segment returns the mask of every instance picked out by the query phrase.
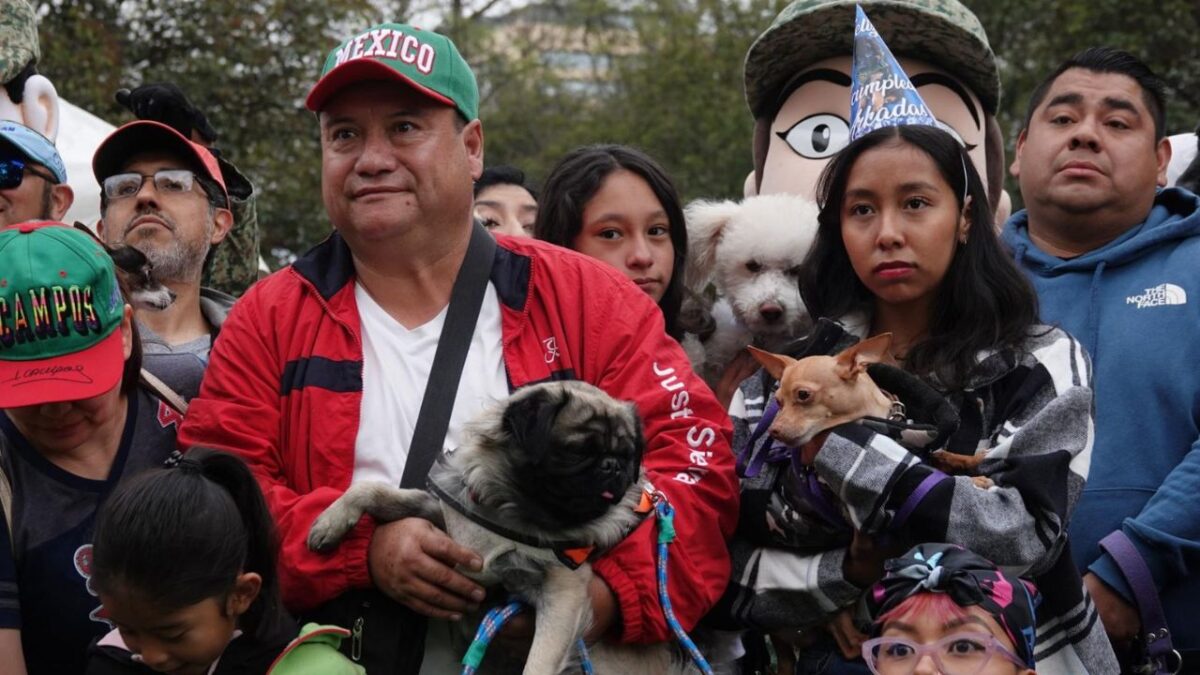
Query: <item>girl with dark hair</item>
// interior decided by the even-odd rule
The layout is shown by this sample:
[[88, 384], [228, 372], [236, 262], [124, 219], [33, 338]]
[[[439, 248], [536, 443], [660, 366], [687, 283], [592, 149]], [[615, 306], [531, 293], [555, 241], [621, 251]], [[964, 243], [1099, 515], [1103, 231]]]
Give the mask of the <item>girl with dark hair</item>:
[[[735, 571], [728, 595], [740, 622], [773, 630], [827, 626], [824, 642], [806, 650], [801, 659], [857, 659], [864, 636], [845, 609], [883, 574], [882, 560], [923, 542], [953, 542], [1037, 583], [1045, 592], [1034, 653], [1039, 673], [1113, 672], [1112, 653], [1067, 550], [1066, 525], [1086, 479], [1093, 431], [1089, 362], [1081, 346], [1066, 332], [1038, 324], [1035, 294], [997, 242], [984, 188], [965, 150], [950, 134], [931, 126], [893, 126], [876, 130], [852, 142], [827, 166], [819, 185], [819, 232], [800, 279], [803, 300], [819, 321], [813, 333], [793, 345], [792, 356], [834, 353], [862, 338], [891, 332], [891, 393], [910, 408], [895, 424], [837, 426], [813, 440], [808, 465], [758, 443], [751, 456], [762, 454], [768, 467], [743, 481], [742, 522], [733, 548]], [[978, 487], [969, 475], [947, 475], [923, 460], [912, 444], [912, 424], [933, 407], [926, 394], [931, 387], [959, 417], [957, 428], [937, 441], [945, 454], [983, 457], [974, 472], [992, 479], [993, 487]], [[800, 550], [810, 537], [814, 514], [851, 544], [815, 553]], [[735, 447], [745, 447], [764, 412], [761, 407], [735, 422]], [[761, 400], [775, 385], [758, 375], [741, 384], [746, 401]], [[866, 672], [860, 661], [824, 672]]]
[[687, 252], [687, 232], [680, 200], [672, 182], [657, 162], [639, 150], [622, 145], [594, 145], [579, 148], [566, 155], [550, 173], [543, 187], [534, 233], [534, 237], [574, 250], [603, 261], [621, 271], [655, 300], [663, 312], [667, 333], [678, 340], [683, 332], [678, 322], [683, 298], [683, 273]]
[[282, 606], [276, 572], [278, 544], [273, 522], [255, 478], [243, 462], [233, 455], [197, 448], [178, 460], [177, 468], [146, 471], [122, 485], [106, 502], [97, 520], [92, 555], [91, 584], [102, 600], [106, 619], [117, 627], [96, 644], [87, 672], [92, 675], [161, 672], [202, 675], [228, 673], [363, 673], [336, 650], [336, 644], [350, 632], [339, 628], [310, 625], [295, 642], [295, 626]]

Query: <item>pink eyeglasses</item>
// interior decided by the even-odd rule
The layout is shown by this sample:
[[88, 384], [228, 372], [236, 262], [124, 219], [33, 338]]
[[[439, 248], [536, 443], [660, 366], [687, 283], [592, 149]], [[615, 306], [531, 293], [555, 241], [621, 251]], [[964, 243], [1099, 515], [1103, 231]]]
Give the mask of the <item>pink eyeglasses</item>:
[[925, 655], [929, 655], [942, 675], [978, 675], [991, 660], [994, 654], [998, 654], [1021, 667], [1026, 666], [1015, 654], [1000, 644], [994, 636], [980, 633], [956, 633], [929, 644], [920, 644], [908, 639], [893, 637], [875, 638], [862, 643], [862, 656], [874, 675], [912, 675]]

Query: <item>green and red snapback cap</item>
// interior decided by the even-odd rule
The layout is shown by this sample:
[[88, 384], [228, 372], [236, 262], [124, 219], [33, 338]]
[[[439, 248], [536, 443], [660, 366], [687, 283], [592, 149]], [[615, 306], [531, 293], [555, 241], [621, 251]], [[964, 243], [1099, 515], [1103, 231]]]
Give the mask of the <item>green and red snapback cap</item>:
[[84, 399], [104, 394], [120, 383], [125, 361], [121, 327], [125, 307], [111, 257], [90, 235], [61, 223], [45, 221], [16, 224], [0, 230], [0, 409]]
[[479, 95], [475, 76], [452, 41], [446, 36], [403, 24], [385, 23], [370, 28], [349, 38], [329, 53], [318, 81], [307, 96], [306, 107], [313, 112], [321, 111], [330, 96], [348, 85], [367, 80], [394, 80], [411, 87], [435, 100], [455, 108], [468, 122], [478, 118]]

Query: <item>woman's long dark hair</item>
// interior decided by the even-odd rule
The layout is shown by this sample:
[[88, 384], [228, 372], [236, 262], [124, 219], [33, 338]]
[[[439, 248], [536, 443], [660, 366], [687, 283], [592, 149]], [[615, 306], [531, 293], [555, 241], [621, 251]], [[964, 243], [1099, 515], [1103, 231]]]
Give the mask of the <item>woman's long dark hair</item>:
[[934, 375], [947, 390], [962, 388], [981, 350], [1019, 347], [1028, 335], [1028, 329], [1038, 322], [1037, 298], [1032, 288], [1004, 250], [995, 234], [985, 189], [966, 150], [948, 133], [933, 126], [887, 126], [857, 139], [840, 152], [825, 169], [818, 184], [819, 226], [816, 241], [802, 268], [800, 283], [802, 297], [813, 316], [839, 318], [856, 311], [871, 311], [876, 299], [854, 272], [843, 242], [841, 221], [849, 174], [863, 152], [888, 144], [907, 144], [929, 155], [956, 198], [960, 212], [964, 206], [964, 186], [971, 197], [970, 224], [966, 243], [958, 245], [934, 302], [927, 337], [909, 351], [905, 367], [919, 376]]
[[93, 540], [92, 582], [98, 593], [132, 592], [171, 612], [211, 598], [223, 598], [233, 589], [237, 574], [253, 572], [262, 576], [262, 590], [238, 623], [242, 631], [261, 640], [271, 639], [285, 626], [288, 619], [281, 601], [276, 570], [277, 536], [262, 493], [248, 468], [237, 456], [198, 447], [188, 452], [174, 468], [148, 470], [119, 485], [100, 510]]
[[621, 168], [636, 174], [648, 184], [666, 213], [674, 255], [672, 277], [659, 303], [666, 325], [666, 332], [677, 340], [682, 338], [682, 329], [679, 325], [679, 315], [684, 293], [684, 273], [687, 256], [687, 231], [681, 203], [674, 185], [661, 166], [645, 153], [627, 146], [608, 144], [577, 148], [563, 157], [547, 178], [541, 192], [538, 213], [534, 228], [534, 237], [568, 248], [574, 248], [574, 242], [582, 228], [583, 210], [608, 176]]

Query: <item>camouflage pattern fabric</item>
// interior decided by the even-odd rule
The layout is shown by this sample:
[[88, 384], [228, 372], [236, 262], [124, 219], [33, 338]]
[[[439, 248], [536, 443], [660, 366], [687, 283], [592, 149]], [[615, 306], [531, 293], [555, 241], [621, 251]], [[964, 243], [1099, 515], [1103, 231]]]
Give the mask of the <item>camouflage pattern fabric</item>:
[[36, 62], [40, 57], [40, 53], [36, 15], [32, 6], [24, 0], [0, 0], [0, 82], [10, 82], [31, 62]]
[[256, 190], [250, 182], [234, 165], [223, 158], [218, 159], [230, 197], [234, 223], [230, 232], [222, 242], [215, 248], [206, 264], [201, 283], [203, 287], [215, 289], [239, 298], [258, 278], [259, 244], [260, 239], [256, 208]]
[[894, 54], [923, 60], [942, 68], [959, 79], [978, 96], [986, 111], [994, 115], [1000, 99], [1000, 82], [998, 66], [984, 30], [977, 17], [957, 0], [795, 0], [783, 10], [750, 47], [745, 62], [745, 92], [748, 105], [756, 118], [770, 114], [781, 89], [788, 80], [812, 64], [833, 56], [852, 54], [853, 45], [855, 4], [861, 5]]

